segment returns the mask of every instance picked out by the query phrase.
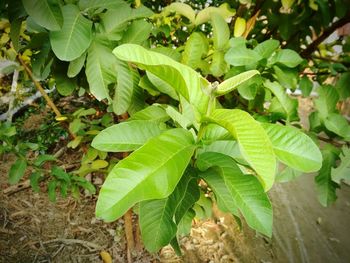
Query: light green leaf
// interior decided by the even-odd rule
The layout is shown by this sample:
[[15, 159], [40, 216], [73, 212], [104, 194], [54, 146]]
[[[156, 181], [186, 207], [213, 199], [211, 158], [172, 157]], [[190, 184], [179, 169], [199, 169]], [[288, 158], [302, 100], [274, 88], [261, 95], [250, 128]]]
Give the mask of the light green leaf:
[[195, 22], [195, 12], [192, 8], [192, 7], [187, 4], [178, 2], [176, 3], [172, 3], [164, 8], [163, 12], [166, 13], [171, 12], [175, 12], [185, 17], [189, 20], [191, 24], [194, 24]]
[[232, 136], [237, 140], [243, 157], [257, 173], [258, 176], [266, 191], [272, 187], [274, 181], [276, 166], [276, 160], [271, 143], [265, 131], [259, 123], [246, 112], [236, 109], [232, 110], [224, 109], [218, 109], [213, 111], [210, 117], [208, 118], [210, 122], [213, 122], [227, 129]]
[[213, 190], [216, 196], [218, 196], [220, 201], [220, 206], [221, 206], [237, 216], [236, 207], [239, 209], [250, 227], [266, 235], [271, 237], [272, 233], [272, 208], [267, 195], [258, 180], [253, 175], [244, 175], [239, 168], [233, 159], [228, 156], [218, 153], [205, 153], [200, 155], [196, 163], [198, 168], [202, 171], [208, 171], [200, 175], [209, 185]]
[[169, 115], [166, 113], [165, 109], [164, 109], [160, 106], [155, 105], [151, 105], [142, 110], [135, 113], [128, 119], [131, 120], [152, 120], [156, 122], [165, 122], [170, 119]]
[[20, 179], [24, 176], [27, 166], [27, 161], [23, 159], [17, 159], [15, 163], [11, 166], [9, 173], [9, 183], [12, 185], [18, 183]]
[[336, 189], [339, 187], [338, 184], [333, 181], [331, 175], [333, 166], [335, 167], [338, 156], [334, 151], [329, 149], [326, 149], [322, 151], [323, 156], [323, 160], [322, 167], [318, 174], [315, 178], [316, 188], [318, 196], [319, 201], [322, 205], [326, 207], [335, 202], [337, 198], [336, 193]]
[[85, 63], [86, 57], [86, 52], [84, 52], [81, 56], [74, 60], [70, 62], [68, 67], [67, 76], [70, 78], [72, 78], [79, 74], [79, 73], [83, 67]]
[[234, 37], [230, 39], [229, 42], [230, 47], [233, 48], [246, 49], [246, 39], [242, 37]]
[[62, 29], [59, 31], [50, 31], [50, 41], [52, 49], [55, 54], [60, 60], [67, 61], [71, 61], [81, 56], [87, 49], [89, 47], [92, 40], [92, 22], [84, 17], [80, 12], [77, 6], [69, 4], [62, 7], [62, 11], [64, 19]]
[[348, 147], [344, 146], [343, 146], [341, 155], [340, 156], [340, 165], [336, 168], [331, 168], [331, 176], [333, 181], [339, 184], [341, 180], [350, 180], [350, 150]]
[[79, 8], [84, 11], [88, 11], [90, 9], [104, 8], [111, 9], [115, 9], [122, 8], [128, 5], [122, 0], [79, 0]]
[[275, 55], [272, 59], [272, 63], [279, 63], [284, 65], [290, 68], [293, 68], [299, 65], [303, 60], [299, 55], [299, 54], [294, 51], [295, 50], [287, 49], [280, 49], [282, 50], [278, 50]]
[[312, 139], [298, 129], [288, 126], [276, 125], [278, 124], [260, 123], [265, 130], [272, 144], [274, 152], [279, 160], [291, 167], [297, 170], [304, 172], [314, 172], [320, 169], [322, 165], [322, 155], [319, 149]]
[[117, 62], [116, 58], [111, 55], [112, 51], [105, 42], [95, 39], [92, 43], [88, 51], [87, 61], [86, 66], [86, 71], [85, 71], [91, 92], [98, 100], [102, 100], [106, 98], [110, 100], [108, 89], [108, 85], [116, 81], [116, 72], [114, 66]]
[[195, 19], [195, 25], [197, 26], [207, 22], [210, 20], [211, 14], [215, 13], [220, 15], [225, 19], [229, 18], [235, 15], [236, 13], [237, 12], [233, 9], [231, 9], [228, 3], [224, 3], [217, 7], [209, 7], [202, 9], [204, 10], [199, 11]]
[[225, 20], [220, 14], [214, 12], [210, 14], [211, 20], [211, 21], [213, 33], [213, 39], [214, 49], [217, 50], [221, 50], [225, 49], [228, 45], [230, 34], [229, 28]]
[[270, 39], [258, 44], [254, 49], [254, 51], [255, 51], [262, 56], [262, 57], [267, 59], [268, 58], [276, 51], [280, 44], [278, 40], [272, 39]]
[[274, 75], [275, 77], [279, 83], [281, 85], [285, 88], [289, 89], [293, 91], [297, 88], [298, 77], [299, 71], [298, 73], [297, 69], [292, 69], [284, 67], [273, 66], [274, 72], [275, 72]]
[[168, 105], [166, 106], [165, 107], [166, 113], [170, 116], [172, 120], [179, 124], [181, 127], [185, 129], [191, 125], [191, 120], [190, 120], [185, 116], [176, 110], [173, 106]]
[[297, 116], [297, 107], [298, 103], [297, 100], [290, 98], [283, 87], [277, 82], [272, 82], [268, 80], [264, 81], [264, 86], [272, 92], [276, 97], [280, 103], [288, 117], [288, 118], [292, 118], [293, 116]]
[[230, 92], [239, 86], [239, 85], [248, 80], [254, 76], [261, 73], [258, 72], [260, 71], [254, 70], [249, 70], [251, 71], [244, 72], [228, 79], [223, 82], [219, 84], [217, 90], [215, 91], [215, 95], [220, 96], [226, 94]]
[[116, 63], [117, 78], [117, 82], [113, 102], [113, 110], [115, 114], [120, 115], [127, 111], [131, 103], [134, 87], [138, 85], [139, 80], [139, 76], [137, 71], [129, 66], [127, 62], [117, 60]]
[[63, 22], [62, 13], [58, 1], [44, 0], [22, 0], [23, 5], [26, 11], [33, 19], [36, 23], [42, 26], [51, 31], [56, 30], [60, 30]]
[[101, 151], [114, 152], [125, 152], [132, 151], [137, 149], [146, 143], [149, 139], [159, 135], [162, 131], [158, 123], [154, 121], [138, 120], [130, 120], [132, 121], [123, 122], [109, 127], [100, 132], [93, 140], [91, 146]]
[[33, 163], [34, 166], [40, 166], [44, 164], [45, 162], [50, 161], [55, 161], [57, 160], [55, 156], [47, 154], [42, 154], [44, 155], [39, 155]]
[[42, 172], [41, 172], [35, 171], [37, 172], [33, 172], [30, 176], [30, 184], [34, 192], [40, 192], [40, 189], [39, 184], [41, 178], [42, 180], [43, 176]]
[[230, 48], [226, 54], [225, 55], [225, 60], [230, 64], [234, 66], [245, 66], [252, 65], [256, 63], [263, 58], [262, 57], [262, 56], [254, 50], [248, 49], [244, 47], [241, 47], [237, 48]]
[[209, 47], [208, 39], [201, 33], [197, 32], [193, 32], [189, 37], [185, 44], [184, 50], [182, 54], [182, 60], [181, 62], [195, 69], [199, 68], [203, 56], [207, 55]]
[[203, 141], [212, 142], [219, 140], [227, 140], [232, 139], [232, 135], [224, 128], [218, 125], [214, 124], [208, 124], [205, 128], [205, 130], [202, 139]]
[[172, 98], [176, 100], [179, 100], [179, 97], [174, 88], [165, 81], [164, 80], [149, 72], [146, 72], [147, 76], [149, 80], [161, 93], [169, 95]]
[[339, 99], [339, 94], [338, 96], [337, 90], [330, 85], [323, 85], [317, 89], [318, 95], [319, 93], [319, 98], [314, 101], [316, 109], [317, 109], [321, 118], [322, 119], [326, 119], [329, 114], [335, 112], [336, 105]]
[[276, 177], [276, 181], [281, 183], [288, 182], [302, 175], [302, 172], [296, 170], [292, 168], [287, 166], [282, 171], [278, 172]]
[[220, 51], [214, 51], [212, 58], [211, 64], [209, 69], [212, 75], [218, 77], [223, 76], [226, 72], [228, 68], [228, 64], [226, 62], [224, 58], [224, 52]]
[[139, 202], [154, 199], [159, 199], [164, 198], [170, 195], [179, 181], [189, 162], [195, 149], [193, 137], [191, 133], [183, 129], [173, 129], [162, 133], [162, 134], [147, 141], [146, 144], [118, 163], [109, 174], [101, 189], [96, 209], [96, 216], [107, 221], [112, 221], [120, 217], [131, 207]]
[[103, 160], [99, 160], [101, 159], [97, 160], [96, 160], [91, 163], [91, 169], [98, 170], [104, 168], [105, 168], [110, 164], [107, 161]]
[[136, 64], [142, 69], [150, 72], [169, 84], [180, 94], [192, 103], [196, 107], [199, 112], [206, 112], [209, 99], [209, 97], [204, 94], [201, 88], [202, 83], [208, 84], [199, 74], [192, 69], [171, 59], [164, 55], [147, 50], [140, 46], [132, 44], [124, 44], [114, 49], [113, 52], [119, 59], [132, 62]]
[[141, 44], [146, 40], [147, 40], [150, 35], [152, 27], [151, 24], [143, 20], [137, 20], [135, 21], [134, 21], [128, 26], [126, 31], [125, 31], [121, 40], [121, 43], [126, 43]]

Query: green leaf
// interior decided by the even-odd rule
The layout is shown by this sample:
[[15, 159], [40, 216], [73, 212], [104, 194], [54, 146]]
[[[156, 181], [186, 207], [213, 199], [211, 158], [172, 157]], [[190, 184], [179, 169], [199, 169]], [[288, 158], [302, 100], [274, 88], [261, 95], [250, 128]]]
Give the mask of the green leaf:
[[339, 94], [341, 100], [343, 100], [349, 97], [350, 95], [350, 90], [349, 86], [350, 80], [350, 72], [346, 72], [342, 74], [341, 75], [336, 84], [336, 88]]
[[110, 9], [106, 12], [101, 15], [101, 22], [104, 29], [105, 33], [110, 34], [114, 32], [122, 31], [127, 24], [127, 22], [133, 20], [148, 17], [154, 13], [152, 11], [144, 6], [140, 6], [140, 7], [135, 9], [131, 8], [127, 3], [121, 2], [117, 8]]
[[234, 28], [234, 37], [239, 37], [243, 35], [243, 34], [246, 30], [246, 21], [245, 19], [241, 17], [237, 17], [235, 21]]
[[181, 62], [195, 69], [199, 68], [203, 56], [207, 55], [209, 47], [208, 39], [201, 33], [197, 32], [195, 32], [190, 35], [185, 44], [183, 53], [182, 54], [182, 60]]
[[180, 94], [189, 101], [197, 108], [199, 112], [206, 112], [209, 99], [209, 97], [204, 94], [201, 88], [204, 81], [207, 86], [206, 80], [202, 78], [199, 74], [192, 69], [182, 64], [175, 61], [164, 55], [147, 50], [140, 46], [132, 44], [124, 44], [114, 49], [113, 52], [119, 59], [137, 64], [137, 66], [152, 73], [170, 85]]
[[172, 120], [179, 124], [182, 128], [186, 129], [187, 128], [191, 125], [191, 120], [190, 120], [184, 115], [179, 112], [173, 107], [169, 105], [170, 106], [165, 106], [166, 113], [170, 116]]
[[57, 74], [59, 75], [55, 75], [55, 78], [57, 90], [59, 93], [59, 94], [63, 96], [67, 96], [71, 95], [74, 91], [78, 87], [76, 82], [75, 79], [71, 79], [62, 74]]
[[22, 22], [22, 19], [17, 18], [12, 21], [11, 22], [10, 32], [10, 36], [13, 46], [16, 51], [18, 51], [20, 47], [20, 41], [19, 43], [20, 38], [20, 34]]
[[203, 141], [207, 141], [212, 142], [219, 140], [227, 140], [232, 139], [232, 135], [230, 135], [228, 131], [224, 128], [218, 125], [214, 124], [208, 124], [205, 129], [204, 134], [202, 138]]
[[41, 192], [40, 191], [39, 183], [41, 178], [42, 180], [43, 176], [42, 172], [36, 171], [37, 172], [33, 172], [30, 176], [30, 184], [33, 190], [33, 191], [37, 192]]
[[147, 40], [150, 35], [152, 27], [151, 24], [143, 20], [138, 20], [134, 21], [128, 26], [126, 31], [125, 31], [121, 40], [122, 43], [127, 43], [140, 44], [140, 45], [146, 40]]
[[226, 94], [230, 92], [239, 86], [239, 85], [248, 80], [254, 76], [261, 73], [258, 72], [260, 71], [254, 70], [250, 70], [237, 75], [226, 80], [219, 84], [216, 91], [215, 90], [215, 95], [220, 96]]
[[229, 4], [228, 3], [224, 3], [217, 7], [208, 7], [203, 9], [199, 11], [195, 19], [195, 25], [197, 26], [204, 23], [208, 22], [210, 20], [211, 16], [213, 13], [221, 15], [225, 20], [235, 15], [236, 13], [237, 12], [233, 9], [231, 9]]
[[284, 67], [273, 66], [274, 71], [275, 73], [274, 75], [280, 85], [282, 85], [284, 88], [289, 89], [293, 91], [297, 88], [298, 76], [299, 72], [295, 69], [292, 69]]
[[39, 155], [36, 159], [33, 164], [34, 166], [38, 166], [38, 167], [44, 164], [45, 162], [50, 161], [55, 161], [57, 160], [55, 156], [47, 154], [42, 154], [44, 155]]
[[324, 124], [327, 129], [328, 130], [348, 140], [350, 139], [350, 127], [347, 120], [341, 115], [337, 113], [330, 113], [326, 118], [324, 121]]
[[191, 24], [194, 24], [195, 22], [195, 12], [192, 8], [192, 7], [187, 4], [183, 3], [171, 3], [171, 4], [165, 7], [163, 11], [165, 13], [171, 12], [175, 12], [185, 17], [189, 20]]
[[326, 149], [322, 151], [323, 156], [323, 160], [322, 167], [318, 174], [315, 178], [316, 188], [319, 201], [322, 205], [326, 207], [335, 202], [337, 198], [336, 193], [336, 189], [340, 186], [333, 181], [331, 175], [333, 166], [335, 167], [338, 156], [334, 151], [326, 148]]
[[165, 81], [153, 74], [149, 72], [146, 72], [147, 76], [150, 81], [160, 92], [168, 95], [172, 98], [176, 100], [179, 100], [179, 97], [174, 88]]
[[193, 209], [189, 209], [183, 217], [181, 221], [178, 224], [177, 229], [178, 227], [177, 234], [180, 236], [187, 235], [189, 234], [192, 227], [192, 220], [194, 219], [195, 215], [195, 213]]
[[213, 33], [213, 39], [214, 49], [216, 50], [220, 50], [225, 49], [228, 44], [229, 39], [230, 35], [230, 31], [228, 26], [225, 20], [220, 14], [214, 12], [210, 14], [211, 20], [211, 21]]
[[266, 235], [271, 237], [272, 233], [272, 208], [267, 195], [258, 180], [253, 175], [244, 175], [239, 168], [233, 159], [225, 155], [218, 153], [205, 153], [200, 155], [196, 163], [197, 167], [202, 171], [207, 171], [199, 175], [209, 184], [209, 186], [213, 189], [214, 193], [218, 199], [218, 205], [236, 215], [237, 215], [237, 207], [242, 214], [250, 227]]
[[61, 180], [67, 183], [70, 183], [70, 175], [67, 173], [61, 168], [57, 166], [53, 166], [51, 169], [51, 174], [59, 180]]
[[256, 63], [263, 58], [260, 54], [253, 50], [248, 49], [244, 47], [240, 47], [238, 48], [230, 48], [226, 54], [225, 55], [225, 60], [230, 64], [234, 66], [245, 66], [252, 65]]
[[195, 148], [193, 137], [191, 133], [183, 129], [173, 129], [162, 133], [162, 134], [147, 141], [146, 144], [118, 163], [109, 174], [101, 189], [96, 210], [96, 216], [102, 218], [107, 221], [112, 221], [123, 215], [127, 210], [138, 202], [147, 200], [164, 198], [170, 195], [179, 181], [191, 158]]
[[216, 109], [208, 119], [213, 122], [225, 128], [237, 140], [243, 157], [257, 173], [260, 180], [266, 191], [272, 187], [274, 181], [276, 166], [276, 160], [271, 143], [265, 131], [257, 121], [246, 112], [236, 109], [232, 110], [224, 109]]
[[87, 11], [90, 9], [104, 8], [111, 9], [124, 8], [122, 7], [127, 6], [125, 2], [122, 0], [79, 0], [79, 8], [82, 10]]
[[83, 67], [86, 59], [86, 53], [85, 51], [82, 55], [69, 63], [67, 75], [70, 78], [72, 78], [79, 74], [79, 73]]
[[132, 151], [137, 149], [147, 142], [149, 139], [159, 135], [162, 133], [158, 123], [154, 121], [140, 120], [130, 120], [132, 121], [123, 122], [109, 127], [100, 132], [93, 140], [91, 146], [101, 151], [116, 152], [123, 152]]
[[278, 40], [272, 39], [270, 39], [258, 44], [254, 49], [254, 51], [255, 51], [264, 58], [268, 59], [272, 54], [276, 51], [280, 44]]
[[67, 61], [71, 61], [80, 57], [87, 49], [89, 47], [92, 40], [92, 22], [84, 17], [80, 12], [77, 6], [69, 4], [62, 7], [62, 9], [64, 20], [62, 28], [60, 31], [50, 31], [50, 41], [52, 49], [55, 54], [60, 60]]
[[139, 80], [139, 76], [136, 70], [131, 68], [126, 62], [117, 60], [116, 66], [117, 74], [117, 83], [114, 96], [113, 103], [113, 110], [115, 114], [120, 115], [127, 111], [131, 103], [134, 87], [134, 86], [138, 85]]
[[283, 108], [283, 109], [286, 114], [290, 119], [295, 116], [297, 116], [297, 107], [298, 103], [297, 100], [290, 98], [283, 87], [277, 82], [272, 82], [268, 80], [264, 81], [264, 86], [272, 92], [276, 97], [280, 103]]
[[295, 170], [292, 168], [287, 166], [286, 168], [281, 171], [277, 173], [276, 180], [276, 181], [281, 183], [288, 182], [302, 175], [302, 172]]
[[299, 54], [294, 51], [295, 50], [287, 49], [281, 49], [283, 50], [278, 50], [275, 55], [272, 59], [272, 63], [279, 63], [284, 65], [290, 68], [293, 68], [299, 65], [303, 60], [299, 55]]
[[20, 179], [24, 176], [27, 166], [27, 161], [23, 159], [17, 159], [15, 163], [11, 166], [9, 173], [9, 183], [12, 185], [18, 183]]
[[104, 168], [105, 168], [110, 164], [107, 161], [103, 160], [96, 160], [92, 162], [91, 165], [91, 169], [98, 170]]
[[53, 179], [54, 180], [50, 180], [48, 184], [48, 193], [49, 199], [51, 202], [55, 202], [56, 200], [56, 190], [58, 182], [57, 180]]
[[306, 76], [305, 75], [300, 79], [299, 86], [299, 87], [301, 91], [303, 96], [306, 97], [310, 95], [313, 88], [313, 84], [311, 80]]
[[209, 69], [212, 75], [218, 77], [223, 75], [226, 73], [228, 66], [224, 58], [224, 52], [220, 51], [214, 51], [212, 58], [211, 64]]
[[333, 181], [339, 184], [341, 180], [350, 180], [350, 150], [348, 147], [344, 146], [343, 146], [341, 155], [340, 156], [340, 165], [336, 168], [332, 168], [331, 171], [331, 176]]
[[272, 144], [274, 152], [279, 160], [289, 166], [297, 170], [308, 173], [317, 171], [321, 168], [322, 164], [322, 155], [319, 149], [312, 139], [298, 129], [288, 126], [276, 125], [278, 124], [260, 123], [265, 130]]
[[98, 100], [102, 100], [106, 98], [110, 100], [108, 89], [108, 85], [116, 81], [116, 74], [114, 66], [117, 62], [116, 58], [111, 55], [112, 51], [105, 42], [97, 39], [92, 42], [88, 52], [86, 67], [86, 71], [85, 71], [91, 92]]
[[178, 224], [187, 212], [199, 198], [199, 189], [197, 183], [197, 179], [185, 173], [176, 187], [174, 191], [168, 198], [157, 200], [144, 201], [140, 203], [140, 211], [139, 215], [142, 238], [148, 251], [155, 252], [164, 246], [170, 243], [170, 242], [175, 236], [177, 229], [176, 225], [173, 220], [175, 216], [175, 222]]
[[52, 0], [22, 0], [23, 5], [26, 11], [33, 19], [36, 23], [42, 26], [51, 31], [57, 30], [61, 29], [63, 19], [61, 10], [58, 1]]
[[317, 89], [318, 95], [319, 93], [319, 98], [314, 101], [315, 105], [315, 107], [318, 111], [321, 118], [322, 119], [326, 119], [329, 114], [334, 112], [336, 107], [336, 105], [339, 99], [339, 96], [335, 88], [334, 88], [330, 85], [323, 85]]
[[147, 107], [144, 109], [133, 114], [129, 119], [130, 120], [152, 120], [156, 122], [165, 122], [170, 119], [170, 118], [166, 112], [162, 107], [154, 105], [150, 105], [152, 106]]

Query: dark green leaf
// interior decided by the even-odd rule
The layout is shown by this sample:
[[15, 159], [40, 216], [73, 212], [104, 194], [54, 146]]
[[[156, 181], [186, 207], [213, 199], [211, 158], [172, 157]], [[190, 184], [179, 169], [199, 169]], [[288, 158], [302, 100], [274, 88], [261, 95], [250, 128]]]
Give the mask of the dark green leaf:
[[44, 164], [45, 162], [50, 161], [55, 161], [57, 160], [55, 156], [47, 154], [42, 154], [44, 155], [39, 155], [36, 159], [33, 164], [34, 166], [38, 166], [38, 167]]
[[33, 190], [33, 191], [37, 192], [41, 192], [40, 191], [39, 183], [41, 178], [42, 180], [43, 176], [42, 172], [36, 171], [37, 172], [33, 172], [30, 176], [30, 184]]
[[27, 166], [27, 161], [23, 159], [17, 159], [15, 163], [11, 166], [9, 173], [9, 183], [13, 185], [14, 184], [18, 183], [20, 179], [24, 176]]

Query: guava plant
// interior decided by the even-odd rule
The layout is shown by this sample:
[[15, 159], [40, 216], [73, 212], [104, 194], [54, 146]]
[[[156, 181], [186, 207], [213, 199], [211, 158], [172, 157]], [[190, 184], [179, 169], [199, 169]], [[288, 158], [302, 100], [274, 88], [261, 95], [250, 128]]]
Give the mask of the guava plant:
[[322, 156], [318, 148], [310, 138], [299, 130], [290, 126], [258, 122], [248, 113], [239, 109], [223, 109], [217, 98], [231, 92], [241, 84], [260, 73], [256, 70], [249, 70], [226, 80], [219, 84], [210, 82], [188, 66], [179, 63], [166, 56], [134, 44], [124, 44], [114, 49], [113, 53], [118, 59], [147, 72], [157, 79], [160, 86], [159, 90], [176, 98], [174, 104], [154, 104], [132, 115], [128, 120], [109, 127], [98, 134], [92, 142], [92, 146], [101, 151], [118, 152], [132, 152], [128, 157], [118, 162], [109, 174], [100, 191], [96, 209], [96, 216], [110, 222], [116, 220], [132, 207], [138, 207], [141, 232], [145, 247], [153, 252], [170, 243], [180, 254], [177, 239], [195, 215], [193, 208], [200, 197], [200, 193], [204, 188], [205, 193], [214, 197], [220, 210], [234, 214], [238, 219], [242, 216], [250, 227], [267, 236], [272, 235], [272, 208], [267, 193], [274, 183], [278, 161], [301, 172], [311, 172], [319, 170], [322, 164]]

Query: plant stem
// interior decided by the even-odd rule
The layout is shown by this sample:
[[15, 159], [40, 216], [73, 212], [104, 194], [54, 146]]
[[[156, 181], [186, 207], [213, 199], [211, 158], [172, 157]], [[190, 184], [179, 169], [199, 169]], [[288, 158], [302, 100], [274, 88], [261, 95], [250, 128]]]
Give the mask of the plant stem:
[[27, 73], [34, 83], [35, 86], [40, 92], [46, 101], [47, 103], [51, 108], [53, 110], [57, 117], [61, 117], [62, 116], [60, 112], [54, 103], [51, 99], [47, 94], [40, 84], [34, 77], [32, 72], [28, 66], [25, 63], [21, 57], [21, 56], [19, 53], [17, 57], [18, 60], [24, 68]]

